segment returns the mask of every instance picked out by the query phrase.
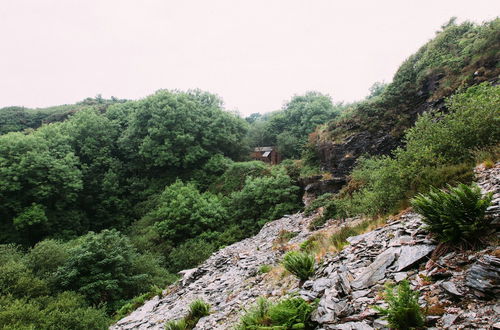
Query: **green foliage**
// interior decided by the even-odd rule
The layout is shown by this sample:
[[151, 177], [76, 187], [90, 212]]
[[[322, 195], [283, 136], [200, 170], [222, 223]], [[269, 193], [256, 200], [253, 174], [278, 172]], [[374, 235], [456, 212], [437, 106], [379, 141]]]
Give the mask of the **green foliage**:
[[[198, 299], [194, 301], [189, 305], [189, 311], [187, 317], [186, 315], [186, 320], [188, 320], [188, 323], [191, 322], [195, 325], [199, 319], [210, 314], [210, 310], [211, 306], [207, 303], [200, 299]], [[196, 320], [195, 322], [193, 321]]]
[[500, 29], [500, 18], [478, 25], [468, 22], [458, 25], [453, 22], [444, 26], [442, 31], [438, 32], [435, 38], [427, 43], [411, 56], [400, 66], [393, 79], [378, 96], [370, 97], [366, 100], [349, 106], [341, 115], [329, 122], [326, 129], [319, 128], [316, 132], [317, 136], [313, 144], [326, 141], [338, 142], [357, 132], [371, 132], [377, 134], [385, 131], [389, 132], [393, 138], [400, 139], [406, 130], [413, 125], [419, 109], [428, 101], [434, 102], [449, 96], [457, 91], [482, 82], [496, 80], [500, 71], [498, 61]]
[[80, 293], [93, 305], [107, 304], [108, 310], [112, 311], [119, 307], [123, 302], [139, 294], [145, 286], [148, 287], [154, 284], [151, 274], [162, 272], [158, 263], [149, 263], [149, 269], [145, 269], [144, 261], [130, 243], [128, 239], [115, 230], [105, 230], [98, 234], [90, 233], [82, 237], [78, 245], [68, 250], [69, 255], [65, 263], [57, 269], [56, 279], [61, 289], [74, 291]]
[[214, 181], [210, 188], [211, 192], [223, 194], [223, 195], [227, 196], [234, 192], [239, 191], [244, 187], [247, 178], [265, 176], [269, 175], [271, 170], [269, 166], [260, 161], [251, 161], [247, 162], [236, 162], [230, 165], [226, 171], [218, 179]]
[[179, 320], [175, 320], [167, 321], [165, 324], [165, 330], [187, 330], [189, 329], [187, 326], [185, 319], [181, 319]]
[[232, 193], [228, 202], [228, 207], [233, 211], [233, 220], [241, 223], [243, 227], [250, 233], [254, 232], [261, 226], [268, 221], [276, 219], [284, 214], [293, 212], [299, 208], [299, 189], [292, 181], [283, 168], [278, 167], [274, 167], [270, 175], [263, 177], [248, 177], [242, 190]]
[[51, 298], [46, 296], [33, 299], [20, 298], [16, 299], [11, 296], [4, 296], [0, 297], [0, 328], [5, 329], [67, 329], [84, 330], [93, 329], [98, 330], [105, 329], [109, 326], [110, 322], [104, 310], [89, 307], [82, 296], [72, 292], [64, 292]]
[[69, 248], [68, 244], [63, 243], [59, 241], [48, 239], [37, 243], [29, 252], [26, 256], [26, 260], [27, 264], [37, 276], [48, 279], [49, 283], [55, 282], [53, 278], [58, 268], [64, 264], [69, 256], [67, 249]]
[[264, 264], [259, 267], [258, 272], [260, 274], [264, 274], [270, 272], [272, 270], [272, 266], [270, 265]]
[[206, 231], [212, 230], [224, 223], [227, 218], [227, 214], [218, 197], [208, 192], [200, 193], [193, 184], [185, 184], [180, 181], [176, 181], [175, 183], [165, 188], [158, 202], [158, 208], [148, 215], [155, 220], [155, 225], [161, 237], [175, 244], [179, 243], [187, 239], [195, 237]]
[[348, 244], [347, 238], [359, 235], [365, 232], [368, 227], [373, 224], [379, 220], [366, 220], [354, 226], [344, 226], [337, 232], [332, 235], [330, 239], [333, 245], [337, 250], [341, 250], [344, 246]]
[[283, 258], [282, 263], [286, 270], [299, 278], [300, 280], [304, 281], [308, 279], [314, 275], [315, 269], [315, 260], [314, 256], [304, 252], [294, 251], [289, 251]]
[[418, 192], [426, 192], [433, 186], [441, 187], [448, 183], [470, 183], [473, 177], [472, 169], [478, 148], [492, 148], [500, 142], [500, 126], [498, 114], [500, 86], [492, 86], [488, 84], [480, 84], [450, 98], [447, 103], [449, 108], [448, 113], [430, 112], [423, 115], [417, 120], [414, 127], [408, 130], [405, 137], [406, 147], [397, 149], [392, 158], [387, 156], [359, 159], [357, 165], [351, 174], [352, 181], [362, 183], [355, 190], [344, 193], [343, 198], [336, 200], [337, 214], [351, 216], [357, 214], [371, 215], [388, 213], [406, 205], [408, 199]]
[[[424, 316], [418, 303], [418, 292], [411, 290], [409, 282], [404, 280], [395, 288], [390, 285], [386, 285], [386, 289], [384, 297], [389, 306], [386, 308], [382, 308], [379, 306], [372, 307], [387, 318], [390, 328], [405, 330], [420, 328], [423, 328], [424, 324]], [[397, 294], [393, 293], [396, 289]]]
[[313, 214], [315, 211], [321, 207], [324, 207], [333, 199], [334, 195], [330, 193], [326, 193], [319, 196], [312, 201], [304, 210], [305, 215], [309, 216]]
[[448, 191], [441, 190], [434, 188], [427, 194], [418, 194], [412, 201], [412, 205], [417, 212], [423, 215], [425, 223], [429, 231], [435, 234], [440, 241], [456, 243], [461, 241], [472, 242], [479, 240], [484, 234], [488, 230], [491, 219], [485, 217], [485, 211], [490, 204], [492, 199], [491, 193], [483, 197], [480, 188], [474, 185], [470, 186], [462, 184], [456, 187], [448, 186]]
[[165, 327], [166, 330], [190, 330], [194, 328], [198, 322], [200, 318], [204, 317], [209, 315], [211, 306], [207, 303], [200, 299], [197, 299], [190, 304], [188, 314], [183, 318], [179, 320], [171, 321], [166, 322]]
[[108, 112], [110, 117], [120, 120], [120, 116], [126, 115], [127, 126], [119, 141], [120, 148], [127, 153], [134, 167], [141, 169], [157, 170], [166, 169], [183, 171], [194, 167], [207, 160], [215, 154], [222, 154], [231, 158], [239, 157], [242, 147], [241, 143], [246, 132], [246, 123], [234, 115], [221, 109], [221, 100], [214, 95], [200, 91], [176, 92], [161, 90], [151, 96], [139, 101], [135, 101], [111, 107]]
[[276, 145], [281, 154], [286, 158], [300, 158], [303, 146], [307, 142], [308, 134], [314, 131], [317, 126], [324, 123], [338, 115], [341, 104], [333, 105], [330, 97], [317, 92], [309, 92], [303, 95], [297, 95], [284, 105], [282, 110], [274, 112], [268, 115], [261, 116], [255, 120], [249, 120], [251, 124], [248, 135], [249, 142], [252, 147], [263, 146]]
[[176, 247], [172, 249], [167, 258], [168, 262], [167, 267], [171, 272], [175, 273], [184, 269], [189, 269], [197, 266], [209, 257], [212, 253], [216, 251], [216, 246], [211, 242], [201, 238], [197, 238], [188, 240]]
[[311, 321], [311, 314], [316, 306], [309, 304], [301, 298], [290, 298], [284, 299], [276, 303], [272, 303], [262, 297], [257, 300], [256, 305], [252, 307], [241, 317], [236, 329], [240, 330], [273, 329], [315, 329], [315, 323]]
[[47, 225], [48, 219], [45, 213], [43, 206], [33, 203], [32, 206], [27, 208], [23, 212], [13, 219], [14, 226], [18, 229], [23, 229], [34, 226], [39, 226], [43, 227]]

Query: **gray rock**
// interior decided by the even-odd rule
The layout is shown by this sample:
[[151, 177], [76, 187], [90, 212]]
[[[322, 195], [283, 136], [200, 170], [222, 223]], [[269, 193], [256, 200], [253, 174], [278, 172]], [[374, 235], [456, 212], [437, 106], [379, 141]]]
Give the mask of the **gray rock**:
[[378, 256], [369, 266], [365, 268], [357, 278], [352, 282], [351, 281], [351, 286], [356, 289], [363, 289], [371, 286], [375, 284], [380, 280], [384, 278], [386, 269], [393, 263], [401, 248], [391, 247]]
[[376, 329], [388, 329], [389, 325], [387, 320], [380, 318], [375, 320], [374, 319], [373, 326]]
[[444, 314], [441, 319], [442, 325], [444, 327], [449, 327], [454, 324], [454, 323], [458, 317], [458, 315], [456, 314]]
[[356, 291], [352, 292], [352, 295], [351, 295], [353, 299], [357, 299], [363, 297], [364, 297], [370, 293], [372, 291], [370, 290], [358, 290], [360, 291]]
[[407, 278], [408, 277], [406, 272], [397, 272], [399, 273], [394, 273], [394, 280], [398, 283]]
[[463, 294], [460, 291], [453, 282], [448, 281], [446, 282], [441, 283], [441, 287], [447, 292], [453, 296], [460, 296]]
[[410, 267], [421, 260], [428, 255], [435, 249], [436, 245], [415, 245], [413, 246], [402, 246], [401, 249], [400, 255], [398, 259], [397, 266], [397, 272], [408, 269]]
[[498, 296], [500, 293], [500, 259], [490, 255], [485, 255], [470, 268], [466, 278], [466, 285], [476, 290], [476, 295], [481, 297], [488, 296]]

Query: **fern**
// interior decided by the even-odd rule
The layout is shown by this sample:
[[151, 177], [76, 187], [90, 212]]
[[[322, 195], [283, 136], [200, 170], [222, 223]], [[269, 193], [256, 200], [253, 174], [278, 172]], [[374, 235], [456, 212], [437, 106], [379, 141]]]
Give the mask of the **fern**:
[[[388, 304], [388, 308], [383, 308], [379, 306], [374, 306], [373, 308], [385, 316], [391, 328], [402, 330], [417, 329], [424, 326], [424, 316], [418, 303], [418, 299], [419, 295], [418, 292], [412, 291], [408, 281], [404, 280], [396, 288], [392, 285], [386, 283], [386, 289], [384, 295], [384, 299]], [[396, 289], [397, 294], [393, 293]]]
[[314, 256], [307, 253], [295, 251], [291, 251], [284, 255], [283, 262], [282, 262], [285, 269], [299, 278], [299, 279], [304, 281], [308, 279], [314, 274], [315, 261]]
[[304, 299], [296, 297], [281, 300], [280, 302], [272, 303], [264, 298], [260, 297], [255, 305], [251, 308], [240, 318], [240, 322], [236, 327], [237, 330], [285, 329], [315, 329], [315, 323], [311, 321], [311, 314], [315, 308], [315, 304], [308, 304]]
[[485, 213], [492, 200], [492, 193], [488, 194], [482, 198], [481, 189], [475, 185], [469, 186], [461, 184], [456, 187], [448, 186], [448, 192], [434, 188], [427, 194], [418, 194], [412, 201], [412, 205], [417, 212], [423, 215], [427, 230], [435, 234], [438, 239], [443, 242], [473, 242], [478, 241], [487, 229], [491, 219], [485, 218]]
[[207, 303], [200, 299], [196, 299], [189, 306], [189, 310], [187, 315], [183, 318], [179, 320], [166, 322], [165, 327], [166, 330], [189, 330], [193, 329], [201, 318], [210, 314], [210, 304]]

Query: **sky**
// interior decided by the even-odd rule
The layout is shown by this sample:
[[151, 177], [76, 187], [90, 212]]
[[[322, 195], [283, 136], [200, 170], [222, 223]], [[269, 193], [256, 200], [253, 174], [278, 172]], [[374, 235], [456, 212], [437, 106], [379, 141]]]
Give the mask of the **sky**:
[[479, 23], [500, 16], [500, 0], [366, 0], [362, 1], [312, 0], [20, 0], [1, 0], [0, 13], [0, 107], [15, 105], [30, 107], [44, 107], [75, 102], [94, 96], [140, 99], [160, 89], [201, 89], [220, 95], [227, 110], [237, 111], [244, 116], [256, 112], [263, 113], [280, 109], [293, 95], [315, 90], [330, 95], [335, 102], [360, 100], [367, 95], [369, 87], [376, 81], [390, 82], [399, 65], [427, 41], [454, 15], [460, 21], [469, 20]]

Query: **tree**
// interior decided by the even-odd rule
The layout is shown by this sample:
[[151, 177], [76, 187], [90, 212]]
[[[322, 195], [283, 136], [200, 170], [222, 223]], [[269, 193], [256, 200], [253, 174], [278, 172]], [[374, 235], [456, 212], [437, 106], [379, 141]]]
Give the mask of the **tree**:
[[148, 215], [156, 220], [155, 226], [161, 237], [175, 244], [180, 243], [190, 238], [194, 238], [204, 232], [217, 229], [224, 224], [227, 218], [227, 214], [218, 197], [208, 192], [200, 193], [193, 184], [186, 184], [181, 181], [177, 181], [164, 189], [159, 201], [158, 208]]
[[151, 264], [152, 269], [145, 269], [139, 254], [126, 237], [115, 230], [104, 230], [98, 234], [91, 232], [79, 239], [80, 244], [68, 250], [68, 257], [65, 263], [57, 269], [56, 279], [60, 285], [60, 290], [71, 290], [82, 294], [88, 302], [94, 305], [106, 303], [109, 311], [115, 310], [127, 299], [134, 297], [153, 284], [152, 277], [148, 274], [157, 272], [158, 264]]

